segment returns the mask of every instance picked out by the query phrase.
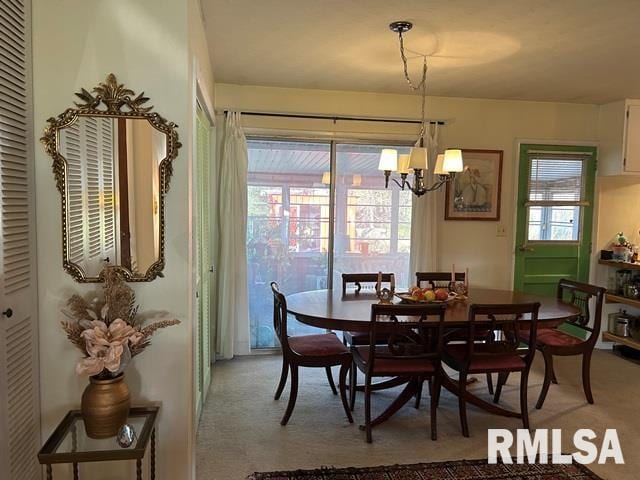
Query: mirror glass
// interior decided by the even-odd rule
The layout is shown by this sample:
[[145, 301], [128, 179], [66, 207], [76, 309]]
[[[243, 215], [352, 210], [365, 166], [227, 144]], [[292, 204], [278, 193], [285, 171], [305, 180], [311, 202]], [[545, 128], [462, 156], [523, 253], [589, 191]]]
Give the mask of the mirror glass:
[[126, 268], [135, 276], [144, 276], [149, 268], [160, 259], [161, 224], [162, 214], [160, 164], [167, 156], [168, 135], [156, 128], [147, 118], [78, 115], [76, 121], [58, 130], [58, 151], [66, 161], [66, 235], [68, 259], [82, 269], [86, 277], [97, 277], [106, 265], [116, 265]]

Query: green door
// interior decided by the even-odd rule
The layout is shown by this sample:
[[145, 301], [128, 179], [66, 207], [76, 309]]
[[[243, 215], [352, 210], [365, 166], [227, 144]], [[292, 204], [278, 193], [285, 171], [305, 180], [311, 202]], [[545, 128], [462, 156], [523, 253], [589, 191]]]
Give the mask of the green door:
[[517, 291], [551, 296], [555, 294], [558, 279], [564, 278], [588, 281], [593, 213], [593, 204], [597, 149], [593, 147], [539, 145], [524, 144], [520, 146], [514, 286]]

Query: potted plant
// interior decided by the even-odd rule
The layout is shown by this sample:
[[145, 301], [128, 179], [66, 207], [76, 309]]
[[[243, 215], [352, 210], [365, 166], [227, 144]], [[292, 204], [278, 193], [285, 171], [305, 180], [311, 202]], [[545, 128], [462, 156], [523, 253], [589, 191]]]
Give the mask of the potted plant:
[[613, 259], [621, 261], [627, 261], [629, 252], [628, 243], [626, 236], [622, 232], [618, 232], [612, 246], [613, 254]]
[[81, 408], [87, 434], [92, 438], [106, 438], [116, 435], [118, 431], [126, 422], [130, 405], [129, 391], [124, 379], [124, 371], [132, 358], [141, 353], [150, 345], [150, 338], [159, 329], [178, 324], [180, 320], [165, 320], [143, 325], [144, 321], [138, 313], [134, 292], [124, 281], [122, 277], [114, 267], [106, 267], [102, 274], [103, 279], [102, 294], [89, 301], [75, 293], [67, 302], [68, 310], [63, 312], [70, 319], [60, 322], [69, 339], [82, 353], [83, 357], [76, 366], [76, 373], [89, 376], [89, 383], [82, 396]]

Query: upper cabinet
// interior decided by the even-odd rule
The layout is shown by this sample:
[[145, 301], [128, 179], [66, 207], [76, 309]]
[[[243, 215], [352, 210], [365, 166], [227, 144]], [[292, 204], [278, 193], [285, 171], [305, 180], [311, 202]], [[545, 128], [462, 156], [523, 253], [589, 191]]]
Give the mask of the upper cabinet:
[[625, 175], [633, 175], [640, 176], [640, 100], [631, 100], [627, 99], [600, 106], [598, 129], [600, 142], [599, 153], [599, 174], [604, 176]]

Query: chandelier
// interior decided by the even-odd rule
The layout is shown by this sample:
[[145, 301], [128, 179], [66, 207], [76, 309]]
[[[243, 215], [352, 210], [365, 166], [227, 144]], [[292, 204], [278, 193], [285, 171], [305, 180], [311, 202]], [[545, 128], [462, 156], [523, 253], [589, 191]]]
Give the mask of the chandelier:
[[[421, 98], [421, 122], [417, 141], [408, 154], [400, 154], [394, 149], [383, 149], [380, 156], [380, 160], [378, 169], [384, 172], [385, 180], [385, 188], [388, 188], [389, 182], [392, 172], [397, 172], [400, 176], [400, 182], [395, 178], [391, 179], [403, 190], [410, 189], [418, 198], [428, 192], [437, 190], [454, 178], [457, 172], [462, 172], [464, 168], [461, 149], [448, 149], [443, 153], [437, 155], [434, 170], [437, 180], [430, 186], [425, 185], [425, 174], [428, 168], [428, 150], [425, 146], [424, 136], [427, 130], [427, 122], [425, 116], [427, 77], [427, 56], [422, 54], [423, 63], [421, 80], [416, 86], [408, 74], [408, 64], [405, 52], [403, 34], [410, 30], [414, 24], [407, 21], [395, 21], [388, 26], [391, 30], [398, 33], [401, 59], [402, 59], [405, 78], [411, 90], [420, 92]], [[413, 182], [407, 179], [411, 171], [413, 171]]]

